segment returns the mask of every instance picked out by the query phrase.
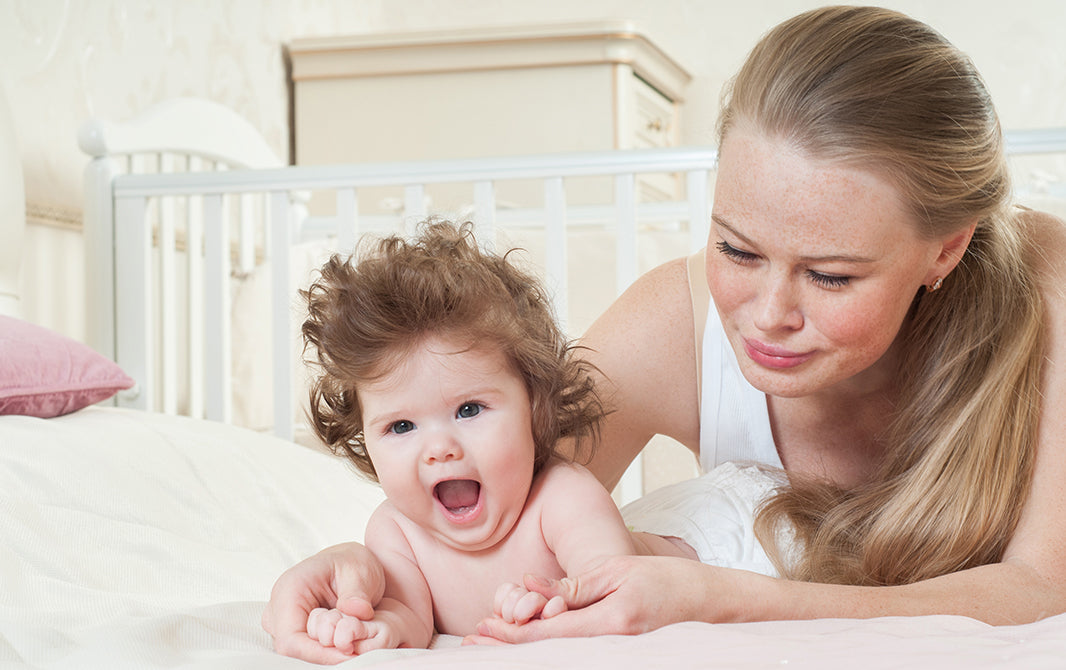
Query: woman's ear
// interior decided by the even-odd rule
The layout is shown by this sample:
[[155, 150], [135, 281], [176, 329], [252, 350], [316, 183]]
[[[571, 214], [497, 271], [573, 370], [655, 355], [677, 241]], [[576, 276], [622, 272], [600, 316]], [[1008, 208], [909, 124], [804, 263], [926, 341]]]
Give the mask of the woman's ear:
[[977, 224], [976, 220], [967, 226], [942, 238], [940, 251], [926, 279], [925, 285], [930, 286], [948, 276], [961, 260], [972, 238]]

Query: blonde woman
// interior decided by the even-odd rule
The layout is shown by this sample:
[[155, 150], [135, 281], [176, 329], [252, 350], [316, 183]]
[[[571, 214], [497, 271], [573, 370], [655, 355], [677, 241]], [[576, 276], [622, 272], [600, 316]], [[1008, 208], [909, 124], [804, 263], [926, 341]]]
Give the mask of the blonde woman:
[[[637, 633], [687, 619], [713, 622], [944, 613], [970, 616], [995, 624], [1028, 622], [1066, 610], [1066, 396], [1066, 225], [1053, 217], [1012, 207], [1000, 126], [984, 84], [967, 58], [928, 26], [890, 10], [834, 6], [805, 13], [776, 27], [758, 43], [724, 96], [712, 227], [702, 270], [712, 298], [703, 341], [696, 344], [687, 263], [675, 260], [645, 275], [600, 318], [583, 340], [602, 375], [599, 392], [612, 407], [589, 468], [610, 487], [653, 434], [671, 435], [698, 453], [705, 470], [727, 460], [755, 460], [784, 469], [789, 482], [765, 505], [756, 523], [770, 552], [781, 528], [795, 528], [798, 554], [778, 549], [781, 579], [664, 557], [618, 557], [575, 579], [528, 579], [527, 587], [566, 601], [569, 612], [520, 626], [489, 618], [478, 629], [482, 635], [510, 642], [550, 636]], [[349, 545], [300, 564], [287, 579], [314, 582], [369, 569], [362, 551]], [[266, 618], [280, 620], [296, 607], [282, 587], [275, 592]], [[357, 576], [335, 581], [340, 596], [359, 589]], [[697, 358], [702, 359], [702, 399], [697, 391]]]

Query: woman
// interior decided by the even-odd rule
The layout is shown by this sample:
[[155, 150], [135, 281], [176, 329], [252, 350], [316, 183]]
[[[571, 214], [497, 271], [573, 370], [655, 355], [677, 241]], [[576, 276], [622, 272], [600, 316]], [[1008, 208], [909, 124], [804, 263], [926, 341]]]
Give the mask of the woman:
[[[526, 587], [566, 599], [571, 612], [521, 626], [488, 619], [478, 632], [496, 640], [523, 641], [547, 636], [642, 632], [681, 620], [726, 621], [956, 613], [998, 624], [1030, 621], [1066, 610], [1066, 418], [1066, 315], [1066, 227], [1053, 217], [1009, 207], [1010, 189], [999, 124], [987, 92], [969, 60], [930, 28], [903, 15], [883, 9], [848, 7], [810, 11], [775, 28], [758, 43], [727, 92], [719, 126], [720, 161], [705, 269], [712, 302], [703, 349], [702, 408], [698, 397], [692, 311], [684, 260], [668, 263], [643, 277], [592, 326], [585, 339], [592, 361], [604, 374], [600, 390], [616, 410], [605, 425], [589, 468], [610, 487], [653, 434], [669, 434], [698, 453], [706, 470], [723, 458], [755, 458], [785, 468], [790, 482], [763, 510], [757, 522], [765, 545], [783, 528], [794, 527], [802, 549], [797, 559], [778, 551], [784, 580], [672, 558], [618, 557], [582, 577], [558, 582], [530, 579]], [[291, 649], [289, 584], [331, 584], [323, 598], [358, 593], [359, 571], [374, 569], [354, 547], [330, 549], [282, 576], [264, 620], [281, 650]], [[739, 418], [720, 414], [711, 397], [753, 391], [758, 401]], [[722, 371], [733, 367], [742, 373], [734, 389]]]

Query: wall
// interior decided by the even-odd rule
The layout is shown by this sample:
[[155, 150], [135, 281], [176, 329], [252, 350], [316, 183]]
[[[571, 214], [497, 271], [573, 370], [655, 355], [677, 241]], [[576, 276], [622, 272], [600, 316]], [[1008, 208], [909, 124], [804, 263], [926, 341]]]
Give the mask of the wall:
[[[629, 18], [694, 75], [684, 110], [682, 142], [695, 144], [711, 142], [719, 89], [761, 33], [778, 21], [821, 3], [804, 0], [776, 0], [748, 4], [712, 0], [582, 0], [542, 0], [536, 3], [519, 0], [177, 0], [0, 0], [0, 82], [10, 99], [26, 183], [28, 251], [23, 264], [23, 313], [27, 318], [79, 338], [84, 337], [84, 300], [79, 289], [83, 270], [78, 232], [83, 158], [76, 146], [76, 130], [90, 116], [121, 119], [156, 101], [176, 95], [205, 96], [231, 106], [257, 124], [280, 154], [288, 153], [287, 89], [282, 44], [295, 37], [382, 31], [436, 29], [482, 25]], [[974, 58], [999, 105], [1004, 125], [1011, 128], [1066, 125], [1066, 3], [1054, 0], [897, 0], [883, 3], [931, 23]]]

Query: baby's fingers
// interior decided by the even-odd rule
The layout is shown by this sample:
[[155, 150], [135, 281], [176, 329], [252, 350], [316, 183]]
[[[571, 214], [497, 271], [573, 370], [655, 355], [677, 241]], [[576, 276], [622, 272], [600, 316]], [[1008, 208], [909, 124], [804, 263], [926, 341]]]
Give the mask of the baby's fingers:
[[394, 649], [401, 645], [392, 628], [385, 622], [378, 620], [362, 622], [364, 629], [363, 639], [355, 640], [352, 647], [354, 655], [360, 655], [379, 649]]
[[334, 646], [334, 632], [337, 625], [344, 616], [336, 609], [315, 608], [308, 616], [307, 631], [309, 637], [317, 641], [322, 645], [327, 647]]
[[355, 617], [345, 616], [336, 624], [333, 636], [333, 646], [344, 653], [350, 655], [355, 655], [358, 643], [372, 636], [367, 623]]
[[494, 613], [510, 623], [514, 623], [514, 607], [522, 597], [527, 593], [526, 589], [516, 584], [510, 583], [504, 583], [499, 586], [494, 597]]
[[511, 622], [519, 624], [524, 624], [540, 615], [548, 601], [543, 595], [535, 592], [526, 592], [516, 603], [513, 610]]

